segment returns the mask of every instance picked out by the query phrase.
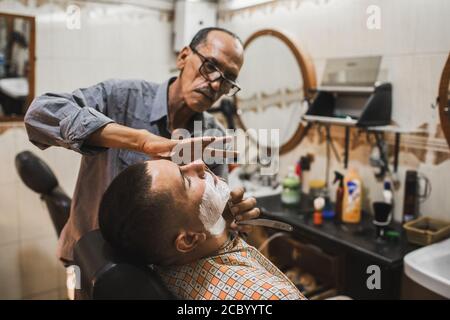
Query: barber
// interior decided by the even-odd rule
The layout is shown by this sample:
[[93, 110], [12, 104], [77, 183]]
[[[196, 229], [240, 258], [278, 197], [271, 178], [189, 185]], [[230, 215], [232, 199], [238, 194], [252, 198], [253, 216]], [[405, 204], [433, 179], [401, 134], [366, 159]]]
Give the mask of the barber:
[[[98, 208], [102, 195], [114, 177], [125, 168], [138, 162], [170, 154], [181, 141], [169, 139], [174, 129], [186, 129], [194, 135], [202, 134], [195, 131], [195, 121], [199, 121], [202, 132], [216, 132], [215, 136], [224, 136], [224, 129], [211, 115], [205, 112], [223, 95], [233, 96], [240, 89], [235, 80], [243, 63], [243, 45], [235, 34], [221, 28], [207, 28], [199, 31], [192, 40], [189, 46], [182, 49], [177, 58], [176, 64], [180, 72], [178, 77], [172, 78], [160, 85], [142, 80], [108, 80], [87, 88], [78, 89], [71, 93], [47, 93], [34, 99], [25, 116], [25, 124], [30, 141], [41, 149], [45, 149], [51, 146], [60, 146], [77, 152], [83, 155], [68, 221], [64, 227], [59, 240], [58, 255], [63, 262], [69, 263], [73, 261], [73, 248], [77, 240], [86, 233], [98, 227]], [[256, 218], [259, 214], [254, 198], [243, 200], [243, 189], [232, 190], [231, 199], [234, 205], [230, 211], [238, 220]], [[222, 164], [210, 166], [213, 172], [223, 177], [227, 176], [227, 166]], [[201, 145], [204, 150], [216, 137], [206, 136], [201, 139]], [[241, 226], [231, 223], [230, 228], [249, 233], [251, 226]]]

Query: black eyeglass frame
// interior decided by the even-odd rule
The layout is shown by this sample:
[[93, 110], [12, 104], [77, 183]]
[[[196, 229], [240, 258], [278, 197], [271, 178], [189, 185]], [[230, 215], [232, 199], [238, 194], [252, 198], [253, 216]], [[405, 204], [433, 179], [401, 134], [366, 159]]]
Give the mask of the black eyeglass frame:
[[[237, 94], [241, 89], [241, 88], [235, 81], [228, 79], [220, 69], [216, 65], [212, 60], [199, 53], [195, 48], [191, 47], [190, 48], [193, 52], [201, 58], [202, 62], [201, 66], [199, 68], [199, 72], [205, 79], [211, 83], [219, 80], [221, 81], [220, 88], [227, 96], [231, 97]], [[204, 69], [206, 63], [209, 63], [214, 70], [208, 74]], [[230, 84], [230, 88], [227, 93], [222, 89], [224, 81]], [[209, 74], [215, 73], [213, 72], [218, 72], [218, 77], [213, 79], [209, 78]]]

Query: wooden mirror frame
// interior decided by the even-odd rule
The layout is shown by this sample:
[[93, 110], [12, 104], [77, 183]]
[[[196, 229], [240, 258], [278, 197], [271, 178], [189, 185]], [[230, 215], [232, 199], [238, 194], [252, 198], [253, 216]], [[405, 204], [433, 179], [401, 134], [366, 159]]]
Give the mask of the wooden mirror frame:
[[[244, 50], [255, 40], [263, 36], [272, 36], [282, 41], [290, 50], [294, 56], [299, 68], [299, 70], [303, 80], [303, 92], [306, 99], [310, 99], [313, 94], [314, 89], [316, 89], [316, 74], [314, 66], [309, 56], [302, 50], [300, 48], [293, 39], [285, 34], [281, 31], [273, 29], [263, 29], [252, 34], [244, 43]], [[296, 131], [292, 137], [280, 147], [280, 155], [288, 152], [295, 148], [302, 140], [305, 135], [305, 127], [300, 120], [299, 125], [296, 130]], [[238, 112], [237, 116], [237, 120], [240, 126], [245, 130], [247, 130]], [[239, 107], [237, 101], [237, 97], [235, 97], [235, 105], [239, 111]]]
[[438, 99], [439, 103], [439, 111], [441, 127], [444, 133], [446, 139], [450, 148], [450, 110], [449, 112], [450, 105], [448, 105], [448, 96], [450, 76], [450, 52], [442, 73], [440, 82]]
[[[18, 18], [28, 20], [30, 24], [29, 52], [29, 68], [28, 77], [29, 93], [25, 103], [27, 108], [29, 106], [34, 98], [35, 88], [35, 29], [36, 31], [35, 22], [35, 17], [31, 16], [20, 15], [5, 13], [0, 13], [0, 17], [14, 18]], [[23, 121], [25, 115], [16, 115], [14, 116], [0, 116], [0, 122]], [[26, 112], [26, 109], [23, 111]]]

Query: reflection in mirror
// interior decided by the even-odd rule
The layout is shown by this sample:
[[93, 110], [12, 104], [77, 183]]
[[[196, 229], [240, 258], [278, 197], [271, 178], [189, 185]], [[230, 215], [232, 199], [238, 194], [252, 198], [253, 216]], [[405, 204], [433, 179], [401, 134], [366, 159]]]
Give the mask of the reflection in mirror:
[[[239, 74], [239, 80], [242, 90], [238, 93], [236, 101], [241, 125], [246, 129], [279, 129], [279, 147], [283, 146], [297, 134], [300, 126], [302, 115], [307, 111], [307, 104], [304, 91], [305, 83], [297, 56], [285, 41], [271, 33], [263, 34], [246, 43], [245, 50], [245, 62]], [[271, 145], [271, 141], [260, 141], [260, 145], [265, 146]], [[249, 131], [249, 136], [255, 140], [256, 136]], [[300, 55], [299, 50], [296, 54]]]
[[30, 17], [25, 17], [2, 14], [0, 16], [0, 119], [6, 119], [24, 115], [29, 101], [31, 101], [30, 79], [32, 78], [33, 73], [31, 69], [30, 56], [31, 48], [30, 48], [34, 20]]
[[377, 80], [381, 61], [381, 56], [376, 56], [372, 57], [366, 57], [346, 58], [344, 59], [340, 58], [327, 60], [325, 71], [322, 81], [322, 86], [369, 86], [373, 87]]

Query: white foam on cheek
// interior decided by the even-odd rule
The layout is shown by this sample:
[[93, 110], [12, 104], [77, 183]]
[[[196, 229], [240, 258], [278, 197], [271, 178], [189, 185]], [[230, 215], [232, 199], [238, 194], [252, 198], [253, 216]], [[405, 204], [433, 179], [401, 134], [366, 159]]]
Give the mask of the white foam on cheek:
[[212, 235], [219, 235], [224, 231], [226, 227], [226, 223], [225, 219], [221, 216], [220, 216], [218, 221], [208, 230]]
[[206, 173], [205, 180], [205, 189], [200, 206], [200, 215], [199, 217], [205, 228], [208, 231], [213, 235], [217, 235], [223, 232], [226, 226], [226, 223], [222, 216], [223, 211], [230, 197], [230, 190], [227, 184], [222, 181], [218, 181], [216, 186], [214, 183], [214, 178], [208, 173]]

